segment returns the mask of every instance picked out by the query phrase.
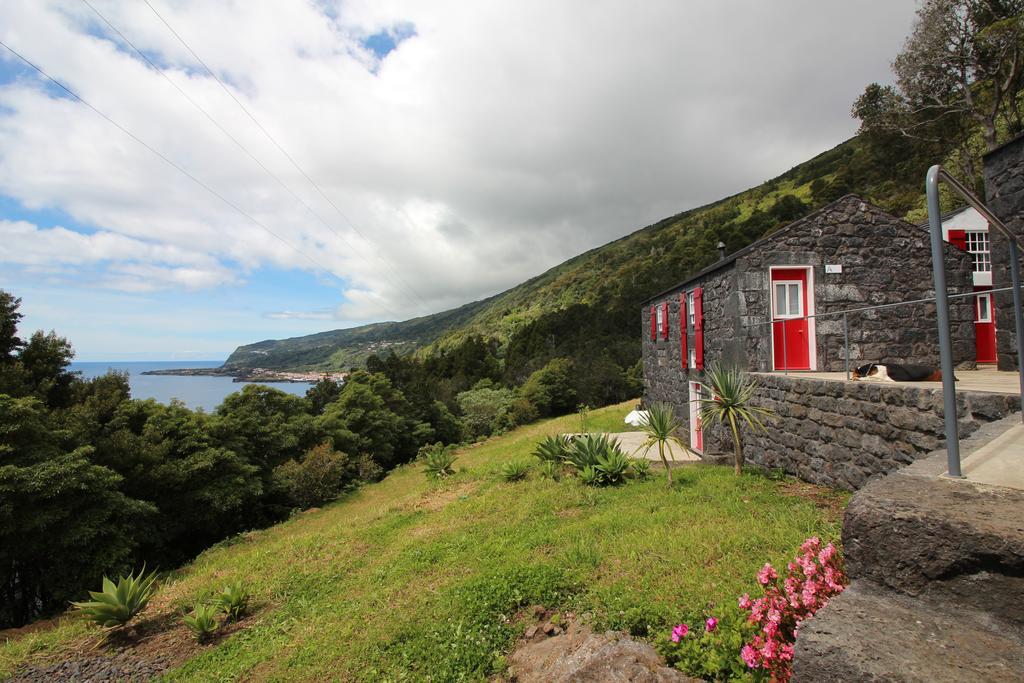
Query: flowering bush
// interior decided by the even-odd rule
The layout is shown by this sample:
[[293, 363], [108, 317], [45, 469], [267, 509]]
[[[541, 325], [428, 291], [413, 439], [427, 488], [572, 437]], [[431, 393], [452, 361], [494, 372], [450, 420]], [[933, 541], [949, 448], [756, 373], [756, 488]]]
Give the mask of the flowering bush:
[[779, 573], [768, 563], [758, 572], [757, 580], [764, 588], [764, 596], [754, 599], [745, 593], [739, 600], [739, 607], [750, 612], [748, 621], [758, 627], [758, 634], [741, 649], [741, 657], [750, 669], [767, 672], [777, 681], [784, 682], [790, 679], [795, 640], [801, 623], [827, 604], [830, 598], [843, 590], [848, 582], [842, 568], [841, 557], [832, 542], [822, 547], [819, 537], [810, 537], [800, 547], [801, 554], [787, 565], [788, 575], [780, 582]]
[[696, 625], [679, 623], [660, 647], [668, 662], [691, 675], [718, 681], [774, 681], [784, 683], [790, 679], [794, 644], [801, 623], [827, 604], [830, 598], [842, 591], [847, 583], [839, 553], [831, 542], [823, 547], [819, 537], [811, 537], [801, 545], [800, 554], [787, 565], [787, 574], [783, 580], [771, 564], [767, 564], [757, 573], [757, 580], [764, 590], [763, 596], [755, 599], [746, 594], [739, 599], [739, 610], [722, 610], [715, 616], [709, 615]]
[[742, 646], [754, 636], [755, 628], [749, 622], [746, 614], [735, 608], [717, 611], [718, 616], [703, 617], [693, 624], [681, 623], [675, 626], [667, 639], [659, 644], [659, 648], [669, 663], [691, 675], [713, 681], [762, 680], [768, 677], [764, 671], [749, 669], [739, 655]]

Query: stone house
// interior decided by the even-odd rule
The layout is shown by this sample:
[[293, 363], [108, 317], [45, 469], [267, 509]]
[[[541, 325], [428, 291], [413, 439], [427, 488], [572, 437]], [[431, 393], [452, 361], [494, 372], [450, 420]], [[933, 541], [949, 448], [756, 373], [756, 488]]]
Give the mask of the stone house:
[[[845, 334], [843, 316], [828, 315], [839, 311], [934, 298], [928, 230], [892, 216], [855, 195], [849, 195], [782, 228], [646, 301], [642, 307], [642, 354], [645, 382], [645, 400], [670, 402], [689, 432], [691, 448], [704, 453], [706, 440], [697, 415], [697, 397], [708, 395], [701, 383], [703, 369], [712, 362], [736, 365], [752, 372], [841, 372], [847, 365], [844, 339], [848, 339], [850, 367], [869, 362], [895, 362], [937, 365], [939, 360], [934, 303], [930, 302], [848, 313]], [[975, 358], [975, 303], [970, 296], [949, 300], [955, 362], [961, 367], [973, 367]], [[945, 264], [950, 295], [973, 292], [973, 257], [954, 246], [946, 245]], [[721, 435], [707, 434], [710, 449], [722, 451]]]

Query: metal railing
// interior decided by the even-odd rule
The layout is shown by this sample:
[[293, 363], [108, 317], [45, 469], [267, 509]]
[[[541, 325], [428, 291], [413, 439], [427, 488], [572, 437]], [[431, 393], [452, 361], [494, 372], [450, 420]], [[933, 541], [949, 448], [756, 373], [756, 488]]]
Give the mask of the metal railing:
[[947, 477], [962, 478], [959, 443], [958, 421], [953, 368], [953, 358], [949, 311], [949, 296], [947, 292], [943, 254], [943, 241], [939, 195], [939, 182], [942, 181], [987, 220], [991, 230], [995, 230], [1007, 239], [1009, 245], [1011, 277], [1017, 349], [1017, 359], [1020, 376], [1022, 419], [1024, 421], [1024, 338], [1021, 333], [1024, 326], [1021, 303], [1019, 249], [1024, 246], [986, 206], [983, 202], [939, 165], [933, 165], [928, 171], [926, 177], [926, 189], [937, 318], [944, 400], [944, 416], [947, 451]]

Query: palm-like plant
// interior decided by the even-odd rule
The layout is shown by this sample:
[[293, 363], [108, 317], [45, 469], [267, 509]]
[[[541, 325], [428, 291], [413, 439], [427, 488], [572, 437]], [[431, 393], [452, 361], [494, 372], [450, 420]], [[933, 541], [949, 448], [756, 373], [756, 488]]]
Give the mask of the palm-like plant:
[[109, 578], [103, 577], [101, 592], [89, 591], [91, 601], [71, 603], [77, 610], [91, 620], [104, 627], [111, 628], [123, 626], [144, 609], [156, 589], [156, 571], [146, 574], [144, 565], [139, 572], [120, 577], [115, 585]]
[[675, 416], [671, 405], [659, 402], [654, 404], [649, 407], [647, 419], [641, 426], [648, 438], [643, 445], [645, 455], [654, 446], [658, 447], [659, 456], [666, 470], [668, 485], [672, 486], [672, 474], [665, 452], [667, 446], [670, 458], [674, 461], [671, 450], [671, 444], [674, 443], [688, 453], [689, 448], [675, 433], [682, 428], [682, 424]]
[[772, 410], [751, 405], [751, 400], [758, 385], [750, 375], [737, 367], [724, 367], [716, 364], [706, 369], [704, 381], [713, 394], [712, 398], [700, 398], [700, 412], [702, 420], [705, 424], [728, 424], [733, 436], [735, 472], [738, 476], [742, 472], [743, 458], [740, 425], [745, 424], [750, 428], [756, 430], [766, 430], [762, 418], [775, 416]]

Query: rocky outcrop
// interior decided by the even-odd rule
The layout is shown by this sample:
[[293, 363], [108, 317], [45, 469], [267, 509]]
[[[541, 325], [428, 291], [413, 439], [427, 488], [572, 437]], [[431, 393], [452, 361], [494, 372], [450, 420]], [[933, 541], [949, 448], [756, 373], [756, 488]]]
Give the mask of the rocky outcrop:
[[624, 633], [611, 632], [596, 634], [589, 627], [572, 623], [564, 633], [520, 646], [509, 658], [509, 676], [515, 681], [526, 683], [599, 683], [612, 682], [697, 683], [698, 679], [691, 678], [676, 670], [667, 667], [651, 645], [633, 640]]

